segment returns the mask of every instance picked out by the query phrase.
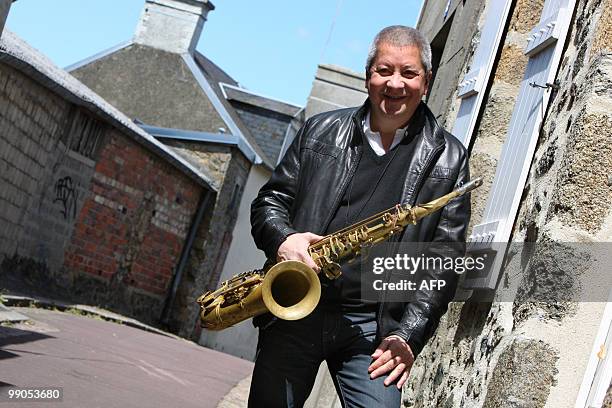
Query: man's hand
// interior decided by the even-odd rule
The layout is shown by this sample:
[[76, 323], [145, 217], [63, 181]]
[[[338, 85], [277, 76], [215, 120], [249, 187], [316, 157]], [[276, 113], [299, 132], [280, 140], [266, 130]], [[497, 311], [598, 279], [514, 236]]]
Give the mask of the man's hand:
[[303, 233], [296, 233], [289, 236], [287, 238], [279, 247], [277, 253], [277, 262], [288, 260], [296, 260], [304, 263], [313, 269], [317, 273], [321, 272], [319, 268], [310, 256], [307, 250], [310, 245], [311, 244], [323, 238], [324, 237], [308, 232]]
[[388, 386], [397, 380], [397, 388], [401, 389], [408, 377], [412, 366], [414, 362], [414, 355], [410, 347], [404, 339], [396, 335], [392, 335], [384, 339], [372, 355], [374, 360], [368, 369], [371, 379], [373, 379], [390, 372], [384, 382], [384, 386]]

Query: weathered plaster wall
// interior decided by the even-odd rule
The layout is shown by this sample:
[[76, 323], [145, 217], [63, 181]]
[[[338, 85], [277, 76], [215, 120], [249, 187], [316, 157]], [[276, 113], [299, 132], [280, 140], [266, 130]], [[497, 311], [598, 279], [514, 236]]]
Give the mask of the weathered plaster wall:
[[[434, 338], [418, 358], [404, 393], [404, 405], [410, 407], [573, 407], [604, 307], [600, 302], [525, 303], [517, 300], [513, 303], [504, 302], [482, 303], [452, 303]], [[513, 233], [513, 241], [610, 242], [612, 235], [612, 185], [610, 174], [612, 166], [612, 71], [611, 20], [612, 0], [580, 0], [577, 4], [567, 46], [559, 71], [560, 88], [551, 98]], [[472, 151], [472, 174], [485, 175], [485, 186], [473, 194], [474, 212], [472, 223], [479, 222], [489, 192], [526, 61], [521, 52], [527, 32], [537, 23], [543, 2], [519, 0], [516, 4], [499, 63]], [[550, 261], [550, 254], [544, 251], [526, 262], [510, 256], [497, 293], [514, 294], [538, 273], [537, 263]], [[595, 274], [606, 274], [605, 265], [589, 263]]]
[[[163, 127], [204, 131], [216, 133], [221, 128], [227, 128], [227, 125], [219, 115], [210, 101], [179, 54], [168, 52], [137, 44], [132, 44], [118, 51], [71, 71], [70, 74], [74, 76], [131, 118], [136, 118], [146, 124]], [[189, 108], [182, 109], [177, 106], [184, 106]]]
[[198, 297], [206, 291], [217, 287], [232, 239], [239, 207], [251, 165], [239, 150], [233, 147], [173, 140], [167, 142], [168, 145], [205, 173], [211, 175], [214, 186], [218, 189], [213, 210], [206, 215], [199, 226], [184, 276], [179, 286], [169, 325], [171, 329], [180, 335], [197, 341], [200, 337], [199, 310], [195, 302]]
[[[221, 273], [220, 281], [229, 280], [238, 273], [262, 267], [266, 260], [265, 254], [255, 246], [251, 236], [250, 211], [251, 203], [258, 193], [260, 189], [270, 177], [271, 171], [262, 165], [252, 167], [245, 185], [244, 193], [238, 211], [236, 224], [233, 231], [234, 238], [229, 248], [226, 260]], [[254, 361], [257, 341], [257, 330], [250, 319], [222, 331], [211, 331], [203, 330], [198, 343], [208, 347], [249, 360]]]

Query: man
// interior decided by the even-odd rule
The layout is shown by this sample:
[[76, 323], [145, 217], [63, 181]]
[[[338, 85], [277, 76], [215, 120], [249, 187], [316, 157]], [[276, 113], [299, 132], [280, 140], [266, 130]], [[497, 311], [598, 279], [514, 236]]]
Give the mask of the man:
[[[392, 26], [384, 29], [375, 37], [366, 63], [366, 86], [369, 97], [362, 107], [327, 112], [310, 118], [299, 132], [283, 159], [252, 205], [252, 232], [257, 245], [273, 260], [300, 260], [320, 272], [307, 251], [308, 246], [322, 237], [399, 203], [424, 203], [447, 193], [469, 179], [466, 150], [454, 137], [439, 127], [431, 112], [421, 100], [427, 93], [431, 74], [431, 50], [426, 40], [416, 29], [402, 26]], [[321, 273], [322, 295], [320, 303], [312, 314], [298, 321], [282, 321], [267, 314], [254, 319], [260, 331], [249, 405], [255, 407], [302, 406], [310, 392], [320, 363], [326, 361], [343, 406], [382, 406], [399, 407], [402, 386], [407, 379], [414, 359], [434, 332], [456, 289], [456, 275], [452, 272], [438, 273], [435, 277], [447, 280], [445, 290], [417, 292], [415, 301], [403, 303], [361, 298], [360, 283], [360, 265], [342, 265], [342, 277], [331, 282]], [[468, 195], [451, 202], [442, 210], [405, 229], [399, 238], [403, 242], [464, 242], [470, 211]]]

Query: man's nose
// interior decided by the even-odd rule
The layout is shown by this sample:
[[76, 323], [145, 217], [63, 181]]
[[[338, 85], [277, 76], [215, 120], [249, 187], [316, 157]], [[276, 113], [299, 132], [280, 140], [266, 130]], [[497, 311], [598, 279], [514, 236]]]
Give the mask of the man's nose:
[[388, 79], [387, 86], [390, 88], [403, 88], [404, 86], [403, 78], [402, 78], [401, 74], [397, 73], [395, 73]]

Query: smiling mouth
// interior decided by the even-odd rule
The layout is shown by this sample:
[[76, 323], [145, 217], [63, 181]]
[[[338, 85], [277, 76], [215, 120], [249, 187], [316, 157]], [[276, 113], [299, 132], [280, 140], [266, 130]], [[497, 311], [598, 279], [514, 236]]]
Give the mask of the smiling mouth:
[[383, 94], [384, 97], [388, 99], [395, 100], [401, 100], [407, 97], [407, 95], [396, 95], [398, 96]]

